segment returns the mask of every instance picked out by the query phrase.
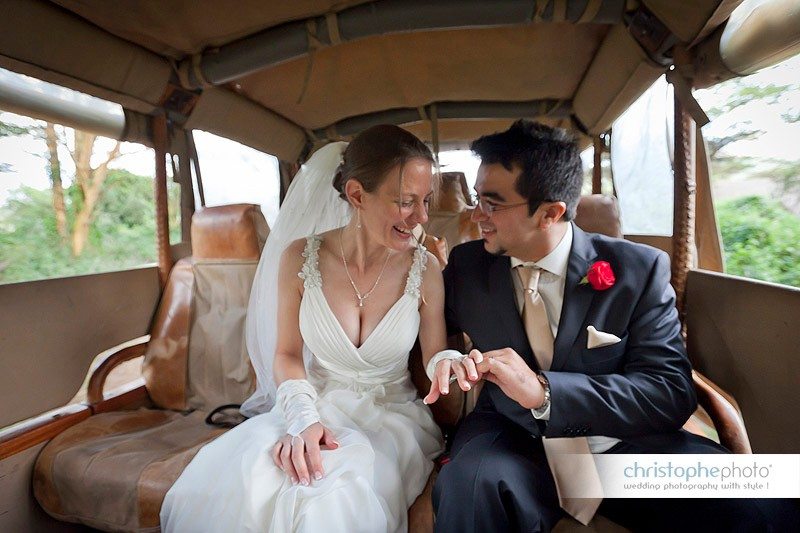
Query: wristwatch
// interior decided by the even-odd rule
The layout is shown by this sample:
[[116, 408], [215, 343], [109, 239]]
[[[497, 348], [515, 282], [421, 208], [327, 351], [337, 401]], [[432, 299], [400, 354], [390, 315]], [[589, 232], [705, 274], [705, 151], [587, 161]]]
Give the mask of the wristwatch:
[[540, 373], [535, 375], [541, 384], [543, 388], [544, 392], [544, 398], [543, 402], [540, 407], [536, 408], [535, 411], [540, 412], [544, 412], [549, 408], [551, 395], [549, 383], [547, 379], [543, 374]]

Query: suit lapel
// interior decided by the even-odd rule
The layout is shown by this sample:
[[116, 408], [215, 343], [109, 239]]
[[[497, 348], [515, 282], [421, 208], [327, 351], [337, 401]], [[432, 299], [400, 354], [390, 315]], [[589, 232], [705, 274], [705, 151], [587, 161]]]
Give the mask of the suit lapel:
[[567, 274], [565, 284], [562, 311], [559, 323], [558, 333], [554, 343], [554, 356], [552, 366], [552, 370], [560, 370], [566, 363], [570, 350], [579, 334], [593, 299], [595, 291], [589, 286], [579, 284], [580, 280], [584, 277], [590, 265], [597, 257], [593, 246], [588, 236], [573, 223], [573, 241], [569, 259]]

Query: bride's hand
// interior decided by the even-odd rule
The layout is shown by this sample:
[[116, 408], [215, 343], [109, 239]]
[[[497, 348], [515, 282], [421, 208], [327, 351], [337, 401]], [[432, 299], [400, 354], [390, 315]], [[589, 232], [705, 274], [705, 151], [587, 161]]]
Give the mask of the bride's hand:
[[432, 380], [430, 390], [428, 394], [422, 401], [426, 404], [431, 404], [437, 401], [441, 395], [448, 395], [450, 382], [455, 378], [463, 391], [468, 391], [483, 377], [483, 373], [477, 370], [476, 365], [483, 361], [483, 356], [481, 352], [477, 350], [471, 350], [467, 357], [460, 360], [456, 359], [443, 359], [437, 363], [435, 373], [435, 379]]
[[336, 449], [340, 445], [335, 439], [331, 431], [318, 422], [302, 431], [299, 436], [286, 435], [277, 442], [272, 451], [272, 458], [275, 464], [289, 476], [294, 484], [300, 483], [305, 486], [309, 485], [311, 481], [311, 475], [317, 480], [321, 479], [324, 474], [320, 452], [321, 446], [326, 449]]

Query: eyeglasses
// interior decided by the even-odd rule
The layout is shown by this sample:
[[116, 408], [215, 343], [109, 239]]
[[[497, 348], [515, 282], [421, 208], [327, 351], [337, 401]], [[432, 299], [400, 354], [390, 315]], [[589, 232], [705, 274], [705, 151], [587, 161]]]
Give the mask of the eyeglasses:
[[472, 203], [486, 215], [486, 216], [491, 217], [493, 213], [506, 210], [525, 205], [529, 205], [528, 201], [512, 204], [490, 204], [484, 199], [473, 193], [471, 195]]

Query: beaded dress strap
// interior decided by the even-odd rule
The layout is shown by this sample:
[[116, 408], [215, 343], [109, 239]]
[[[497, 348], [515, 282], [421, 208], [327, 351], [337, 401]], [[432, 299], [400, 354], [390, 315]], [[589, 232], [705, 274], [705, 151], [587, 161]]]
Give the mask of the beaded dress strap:
[[302, 254], [305, 259], [302, 267], [298, 275], [304, 282], [304, 288], [321, 287], [322, 281], [318, 266], [318, 252], [321, 241], [321, 237], [317, 235], [309, 235], [306, 240], [306, 245]]
[[427, 260], [427, 252], [423, 245], [419, 244], [415, 250], [413, 262], [409, 271], [405, 289], [404, 292], [409, 295], [417, 299], [420, 297], [420, 289], [423, 273], [426, 268]]

